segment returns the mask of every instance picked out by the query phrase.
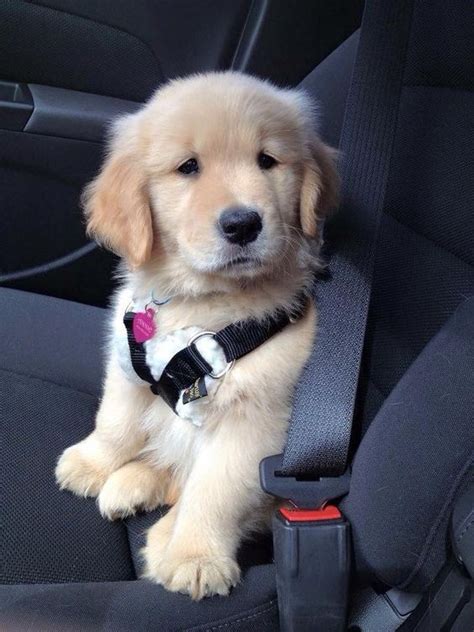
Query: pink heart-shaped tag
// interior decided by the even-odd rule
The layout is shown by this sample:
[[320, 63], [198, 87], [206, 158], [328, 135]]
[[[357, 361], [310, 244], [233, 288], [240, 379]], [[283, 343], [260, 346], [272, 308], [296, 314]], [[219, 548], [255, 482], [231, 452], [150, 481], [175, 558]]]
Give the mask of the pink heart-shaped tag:
[[154, 310], [150, 308], [143, 312], [137, 312], [134, 316], [132, 326], [133, 335], [137, 343], [142, 343], [150, 339], [155, 335], [156, 328], [154, 321]]

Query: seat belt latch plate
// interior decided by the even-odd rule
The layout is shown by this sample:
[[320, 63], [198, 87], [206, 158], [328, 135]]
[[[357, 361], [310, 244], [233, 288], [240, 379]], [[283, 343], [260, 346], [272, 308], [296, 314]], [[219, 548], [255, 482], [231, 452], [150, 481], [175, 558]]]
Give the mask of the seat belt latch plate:
[[281, 474], [283, 463], [283, 453], [264, 458], [260, 464], [260, 481], [262, 489], [267, 493], [279, 498], [291, 501], [295, 506], [309, 508], [321, 507], [334, 500], [344, 496], [349, 492], [351, 473], [349, 468], [341, 476], [331, 477], [323, 477], [316, 480], [306, 479], [299, 479]]

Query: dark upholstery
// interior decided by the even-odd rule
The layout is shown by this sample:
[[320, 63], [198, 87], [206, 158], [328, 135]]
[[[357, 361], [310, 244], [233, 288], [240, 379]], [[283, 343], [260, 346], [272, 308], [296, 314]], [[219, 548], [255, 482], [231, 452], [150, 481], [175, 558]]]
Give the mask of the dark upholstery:
[[0, 357], [0, 454], [2, 489], [2, 515], [0, 583], [15, 583], [123, 580], [136, 578], [129, 549], [126, 528], [122, 523], [109, 523], [101, 519], [93, 500], [80, 501], [67, 493], [59, 493], [54, 480], [54, 464], [62, 450], [91, 432], [101, 383], [101, 345], [103, 338], [103, 310], [25, 293], [4, 289], [0, 293], [0, 337], [2, 349]]
[[[356, 454], [351, 494], [344, 503], [352, 519], [359, 568], [389, 584], [413, 590], [424, 589], [434, 578], [447, 556], [447, 525], [451, 504], [443, 504], [456, 490], [455, 480], [468, 465], [474, 442], [472, 431], [473, 403], [466, 389], [473, 389], [474, 375], [467, 350], [473, 332], [466, 327], [459, 339], [452, 342], [446, 332], [440, 335], [409, 370], [415, 359], [463, 301], [474, 294], [474, 182], [472, 176], [474, 150], [471, 131], [474, 127], [474, 100], [471, 90], [474, 74], [473, 55], [474, 25], [469, 7], [461, 0], [451, 2], [415, 0], [401, 96], [378, 249], [359, 395], [358, 429], [362, 434], [370, 427]], [[362, 28], [387, 28], [386, 24], [371, 25], [369, 5]], [[435, 353], [451, 357], [452, 366], [444, 369]], [[473, 318], [472, 303], [459, 312], [466, 319]], [[440, 347], [440, 340], [447, 345], [446, 355]], [[375, 415], [391, 392], [383, 408]]]
[[[474, 217], [472, 213], [472, 139], [468, 136], [473, 127], [471, 47], [474, 40], [467, 4], [463, 0], [423, 2], [414, 2], [413, 21], [379, 245], [359, 401], [358, 428], [364, 436], [355, 456], [352, 489], [343, 506], [352, 521], [358, 571], [368, 578], [412, 590], [424, 589], [447, 558], [448, 517], [455, 497], [472, 474], [473, 365], [474, 279]], [[272, 566], [263, 558], [252, 565], [248, 556], [242, 584], [227, 599], [213, 598], [196, 604], [184, 596], [171, 594], [145, 581], [118, 581], [136, 576], [139, 564], [138, 550], [149, 515], [113, 526], [99, 519], [93, 503], [57, 491], [51, 476], [54, 460], [62, 448], [87, 432], [91, 426], [100, 376], [101, 312], [95, 309], [3, 290], [0, 294], [1, 326], [6, 332], [0, 336], [2, 370], [9, 371], [2, 385], [2, 478], [7, 484], [5, 532], [2, 542], [2, 583], [17, 581], [17, 585], [0, 586], [0, 628], [8, 630], [217, 630], [278, 630]], [[321, 71], [308, 80], [307, 87], [316, 94], [322, 90], [316, 75], [329, 82], [330, 73]], [[329, 139], [337, 139], [341, 123], [334, 115], [334, 132], [322, 129]], [[67, 548], [73, 543], [78, 556], [92, 556], [79, 563]], [[37, 526], [34, 547], [30, 526]], [[81, 583], [57, 584], [71, 579]], [[53, 583], [31, 585], [33, 581]], [[344, 98], [343, 84], [338, 93]]]
[[101, 393], [103, 370], [103, 350], [106, 331], [105, 327], [104, 310], [59, 299], [54, 299], [25, 292], [21, 292], [4, 288], [0, 291], [1, 301], [0, 313], [1, 338], [0, 369], [67, 387], [95, 400]]
[[470, 130], [474, 129], [474, 97], [470, 89], [474, 75], [474, 57], [472, 53], [474, 26], [470, 7], [462, 0], [447, 3], [442, 0], [434, 0], [428, 3], [418, 0], [414, 4], [412, 25], [399, 111], [398, 131], [396, 135], [386, 196], [385, 212], [379, 244], [363, 371], [368, 388], [363, 419], [365, 430], [379, 406], [418, 354], [466, 296], [474, 294], [474, 220], [473, 216], [474, 182], [472, 175], [474, 149]]
[[[123, 29], [100, 21], [95, 21], [65, 11], [61, 11], [33, 2], [3, 0], [0, 4], [0, 68], [3, 79], [43, 84], [135, 100], [148, 99], [156, 85], [164, 79], [155, 53], [147, 43]], [[29, 47], [23, 36], [25, 28], [31, 40]], [[80, 64], [76, 63], [79, 59], [76, 51], [80, 51]]]
[[199, 602], [192, 601], [188, 596], [168, 592], [160, 587], [144, 581], [56, 585], [21, 585], [10, 587], [0, 587], [0, 620], [2, 632], [112, 632], [176, 632], [191, 631], [274, 632], [278, 630], [277, 604], [275, 599], [273, 570], [271, 566], [252, 568], [245, 578], [245, 583], [236, 587], [229, 598], [216, 597]]
[[428, 344], [389, 395], [368, 430], [357, 451], [353, 466], [351, 492], [341, 505], [351, 522], [359, 572], [374, 576], [386, 585], [403, 589], [424, 590], [439, 572], [447, 559], [449, 538], [447, 534], [454, 501], [466, 484], [474, 478], [474, 296], [462, 303], [438, 334]]
[[319, 113], [319, 131], [325, 142], [334, 147], [338, 147], [343, 123], [346, 101], [351, 81], [353, 67], [359, 41], [360, 31], [357, 30], [319, 65], [301, 82], [300, 86], [317, 101]]
[[[0, 0], [0, 79], [48, 85], [139, 101], [146, 100], [163, 80], [209, 70], [233, 68], [270, 79], [282, 85], [294, 85], [360, 25], [363, 0], [333, 0], [329, 5], [324, 0], [290, 3], [285, 0], [260, 1], [242, 0], [80, 0]], [[277, 45], [285, 37], [285, 46]]]
[[[81, 0], [0, 0], [0, 75], [2, 79], [54, 86], [137, 101], [145, 101], [163, 80], [198, 71], [230, 67], [248, 17], [251, 0], [220, 0], [197, 3], [180, 0], [179, 6], [169, 1], [129, 0], [118, 2], [114, 0]], [[331, 40], [325, 40], [326, 50], [331, 50]], [[352, 16], [353, 23], [357, 25], [357, 9]], [[213, 33], [212, 39], [206, 35], [211, 29]], [[349, 19], [346, 33], [351, 32]]]

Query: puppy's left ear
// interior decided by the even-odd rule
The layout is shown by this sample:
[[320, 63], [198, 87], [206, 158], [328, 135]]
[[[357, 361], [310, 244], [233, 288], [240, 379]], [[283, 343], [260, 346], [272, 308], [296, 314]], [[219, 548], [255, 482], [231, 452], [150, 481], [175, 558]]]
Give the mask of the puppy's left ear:
[[307, 237], [314, 238], [318, 233], [318, 221], [326, 217], [330, 211], [338, 205], [340, 181], [336, 166], [337, 151], [322, 142], [319, 138], [315, 137], [311, 143], [311, 155], [307, 160], [304, 166], [303, 178], [300, 199], [300, 221], [303, 232]]

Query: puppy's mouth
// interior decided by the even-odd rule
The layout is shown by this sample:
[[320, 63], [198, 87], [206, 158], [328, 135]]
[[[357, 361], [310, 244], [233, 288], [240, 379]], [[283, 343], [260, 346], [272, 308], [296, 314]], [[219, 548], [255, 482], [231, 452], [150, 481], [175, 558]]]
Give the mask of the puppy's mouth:
[[253, 263], [254, 264], [258, 262], [258, 259], [254, 258], [255, 257], [246, 256], [242, 255], [242, 256], [236, 258], [228, 262], [227, 266], [231, 267], [236, 266], [242, 265], [249, 264]]
[[251, 269], [253, 270], [261, 267], [263, 263], [261, 259], [257, 257], [245, 255], [240, 255], [242, 256], [235, 257], [224, 263], [220, 268], [223, 271], [232, 271], [242, 269]]

